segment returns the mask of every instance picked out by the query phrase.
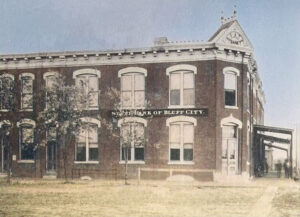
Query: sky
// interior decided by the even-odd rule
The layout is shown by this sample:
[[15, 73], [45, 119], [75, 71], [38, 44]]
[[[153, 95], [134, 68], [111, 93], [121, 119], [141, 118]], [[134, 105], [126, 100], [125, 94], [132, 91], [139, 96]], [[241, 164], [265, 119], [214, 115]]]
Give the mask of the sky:
[[228, 17], [233, 15], [233, 11], [237, 10], [238, 20], [254, 47], [255, 51], [254, 56], [257, 61], [259, 73], [262, 80], [266, 98], [265, 113], [265, 124], [282, 127], [300, 128], [300, 71], [300, 0], [150, 0], [18, 0], [0, 0], [0, 54], [25, 53], [59, 51], [120, 49], [124, 48], [147, 47], [152, 45], [154, 38], [164, 36], [173, 41], [180, 40], [200, 40], [207, 41], [221, 25], [220, 16]]

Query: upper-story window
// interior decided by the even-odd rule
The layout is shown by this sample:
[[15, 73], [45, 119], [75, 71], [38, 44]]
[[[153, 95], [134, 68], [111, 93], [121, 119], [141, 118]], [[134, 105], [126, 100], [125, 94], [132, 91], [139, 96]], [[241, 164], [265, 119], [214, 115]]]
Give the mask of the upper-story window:
[[84, 96], [84, 100], [82, 102], [84, 108], [89, 109], [98, 109], [99, 107], [99, 79], [101, 75], [99, 70], [93, 69], [80, 69], [82, 70], [77, 70], [73, 72], [73, 77], [76, 81], [75, 80], [76, 85], [82, 92]]
[[237, 107], [237, 76], [239, 76], [239, 71], [236, 69], [232, 67], [227, 67], [223, 69], [224, 77], [224, 82], [225, 100], [225, 106], [232, 107]]
[[57, 78], [58, 80], [59, 74], [56, 72], [47, 72], [43, 74], [43, 78], [45, 82], [46, 90], [47, 88], [45, 103], [46, 108], [47, 108], [48, 102], [50, 97], [54, 97], [56, 96], [50, 95], [54, 93], [50, 90], [54, 90], [55, 89], [55, 85], [57, 82]]
[[195, 74], [197, 73], [197, 69], [195, 66], [189, 65], [174, 65], [176, 66], [169, 67], [166, 72], [169, 77], [170, 77], [169, 82], [169, 107], [194, 107], [195, 105]]
[[194, 157], [193, 153], [194, 145], [194, 128], [196, 125], [196, 121], [194, 118], [183, 116], [175, 116], [177, 117], [168, 118], [167, 121], [167, 126], [169, 126], [169, 149], [170, 163], [188, 163], [193, 161]]
[[137, 67], [126, 67], [128, 68], [121, 69], [118, 74], [119, 77], [121, 77], [121, 104], [123, 108], [141, 108], [145, 107], [145, 76], [147, 76], [147, 72], [146, 69], [141, 68]]
[[21, 82], [21, 109], [26, 110], [32, 110], [33, 108], [33, 86], [34, 74], [30, 73], [22, 73], [19, 77], [19, 78]]
[[100, 121], [96, 119], [90, 118], [81, 118], [84, 123], [82, 127], [81, 127], [77, 136], [76, 143], [76, 147], [75, 160], [78, 162], [97, 162], [99, 161], [99, 157], [98, 136], [98, 128], [100, 128]]
[[10, 74], [2, 74], [0, 77], [0, 111], [7, 111], [12, 110], [13, 106], [14, 96], [14, 76]]
[[35, 121], [28, 119], [22, 119], [21, 121], [17, 122], [17, 126], [19, 129], [19, 159], [22, 160], [34, 160], [35, 140], [34, 133], [35, 126]]
[[145, 158], [145, 127], [147, 126], [147, 122], [145, 119], [134, 117], [130, 118], [124, 118], [120, 120], [119, 119], [118, 125], [120, 128], [120, 144], [121, 146], [120, 151], [120, 155], [121, 161], [126, 161], [134, 163], [135, 162], [144, 162]]

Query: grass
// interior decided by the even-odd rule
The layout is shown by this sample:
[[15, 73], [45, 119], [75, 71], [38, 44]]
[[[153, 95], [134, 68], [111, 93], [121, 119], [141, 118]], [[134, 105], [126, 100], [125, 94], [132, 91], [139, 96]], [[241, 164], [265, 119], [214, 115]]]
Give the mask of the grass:
[[199, 183], [175, 183], [143, 181], [139, 186], [136, 182], [126, 186], [120, 181], [112, 181], [114, 182], [100, 180], [86, 181], [76, 181], [64, 185], [63, 180], [38, 180], [14, 179], [12, 185], [9, 186], [5, 184], [4, 180], [0, 180], [0, 216], [79, 216], [123, 217], [128, 216], [135, 217], [140, 216], [147, 217], [151, 216], [178, 217], [187, 216], [191, 217], [196, 216], [215, 217], [220, 216], [225, 217], [246, 216], [254, 204], [264, 191], [264, 187], [254, 187], [252, 186], [240, 188], [228, 187], [200, 186]]

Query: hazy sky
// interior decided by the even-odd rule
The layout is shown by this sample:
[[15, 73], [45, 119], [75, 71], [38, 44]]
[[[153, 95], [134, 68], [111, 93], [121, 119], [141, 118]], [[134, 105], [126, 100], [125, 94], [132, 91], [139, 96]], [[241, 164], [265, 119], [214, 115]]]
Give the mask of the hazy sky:
[[151, 46], [155, 37], [166, 36], [171, 40], [200, 40], [207, 41], [212, 34], [219, 28], [222, 14], [226, 17], [231, 16], [235, 5], [238, 12], [238, 19], [255, 48], [255, 57], [258, 63], [259, 72], [262, 79], [267, 102], [265, 109], [265, 121], [267, 125], [290, 126], [300, 122], [300, 0], [185, 0], [39, 0], [0, 0], [0, 54], [41, 52], [54, 51], [115, 49], [133, 47], [144, 47]]

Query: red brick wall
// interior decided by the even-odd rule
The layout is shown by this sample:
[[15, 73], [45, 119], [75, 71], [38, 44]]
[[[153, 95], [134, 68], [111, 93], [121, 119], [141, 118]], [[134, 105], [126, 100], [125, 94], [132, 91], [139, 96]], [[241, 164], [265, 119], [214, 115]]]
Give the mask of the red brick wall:
[[[197, 117], [197, 125], [195, 129], [194, 160], [195, 165], [168, 165], [169, 157], [169, 132], [166, 123], [166, 117], [148, 119], [148, 126], [146, 132], [148, 140], [145, 150], [145, 165], [142, 167], [161, 168], [188, 168], [216, 170], [221, 170], [221, 165], [222, 133], [220, 123], [223, 117], [227, 117], [232, 114], [236, 118], [242, 121], [244, 127], [240, 131], [241, 136], [240, 153], [240, 171], [246, 171], [246, 164], [248, 156], [248, 146], [246, 145], [247, 133], [247, 121], [250, 117], [247, 111], [247, 69], [246, 65], [230, 63], [217, 60], [206, 61], [186, 62], [183, 64], [190, 64], [196, 66], [198, 72], [195, 77], [195, 84], [196, 108], [208, 108], [208, 117]], [[178, 63], [156, 63], [125, 65], [117, 65], [77, 67], [29, 69], [25, 70], [10, 70], [5, 72], [15, 75], [16, 86], [18, 95], [15, 103], [16, 109], [12, 112], [3, 113], [2, 119], [8, 119], [15, 123], [23, 118], [37, 119], [38, 112], [42, 110], [44, 105], [42, 99], [35, 96], [34, 108], [33, 112], [20, 112], [20, 83], [18, 77], [20, 73], [27, 72], [35, 73], [34, 88], [34, 92], [39, 93], [44, 86], [43, 73], [50, 71], [56, 71], [65, 75], [69, 84], [75, 83], [72, 77], [73, 71], [82, 68], [95, 68], [101, 71], [101, 78], [99, 79], [100, 95], [100, 110], [101, 117], [110, 121], [107, 111], [112, 108], [113, 104], [107, 94], [108, 88], [113, 87], [120, 90], [120, 78], [118, 78], [118, 71], [123, 68], [130, 66], [135, 66], [147, 69], [148, 74], [146, 78], [146, 100], [150, 100], [151, 108], [168, 108], [169, 102], [169, 76], [166, 75], [166, 68], [173, 65], [182, 64], [182, 62]], [[99, 146], [100, 160], [99, 165], [74, 165], [74, 145], [68, 146], [68, 155], [67, 172], [68, 176], [72, 177], [72, 168], [83, 169], [89, 168], [100, 169], [119, 168], [120, 174], [123, 169], [123, 165], [119, 165], [120, 155], [120, 147], [119, 138], [111, 136], [112, 132], [105, 127], [101, 127], [100, 132]], [[229, 66], [237, 68], [240, 72], [240, 76], [238, 76], [238, 109], [224, 109], [224, 81], [223, 68]], [[45, 147], [40, 147], [39, 154], [40, 161], [33, 164], [23, 164], [13, 161], [13, 174], [21, 176], [34, 176], [41, 177], [45, 172]], [[14, 125], [12, 133], [12, 146], [13, 154], [18, 156], [18, 128]], [[59, 159], [58, 176], [63, 177], [63, 163], [61, 151], [58, 154]], [[89, 116], [96, 117], [98, 112], [89, 112]], [[118, 134], [120, 130], [116, 127], [113, 134]], [[134, 175], [136, 172], [136, 166], [132, 166]], [[36, 123], [38, 128], [40, 123]]]

